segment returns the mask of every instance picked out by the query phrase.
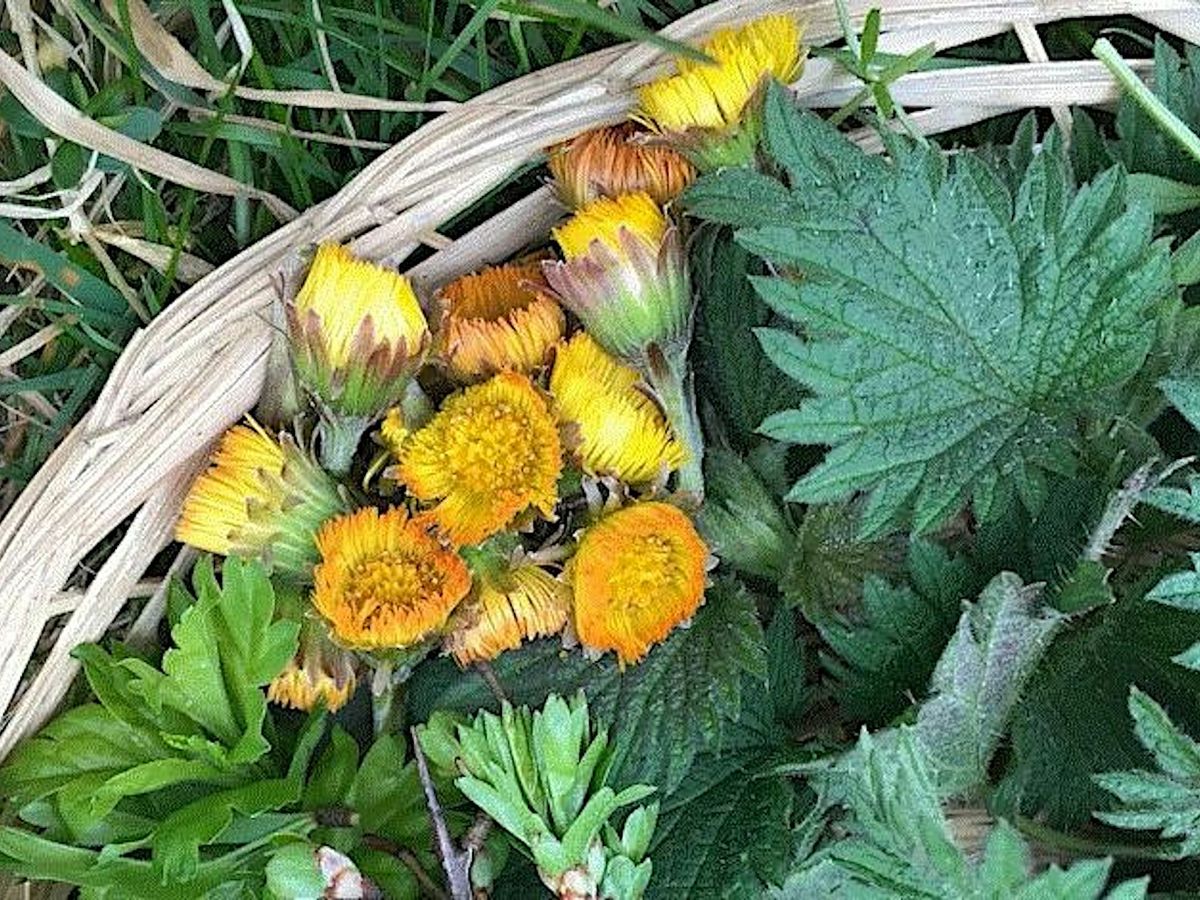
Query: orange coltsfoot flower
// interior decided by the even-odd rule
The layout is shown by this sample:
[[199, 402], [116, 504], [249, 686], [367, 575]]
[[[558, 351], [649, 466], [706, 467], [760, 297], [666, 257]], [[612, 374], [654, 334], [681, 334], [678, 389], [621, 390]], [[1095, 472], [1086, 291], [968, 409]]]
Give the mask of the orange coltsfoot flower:
[[521, 563], [514, 566], [478, 573], [474, 594], [455, 611], [444, 644], [445, 651], [464, 667], [477, 661], [494, 659], [505, 650], [516, 648], [524, 641], [558, 634], [566, 624], [570, 602], [570, 589], [551, 573], [532, 563]]
[[270, 682], [267, 693], [268, 700], [282, 706], [308, 712], [320, 705], [332, 713], [344, 706], [356, 689], [357, 681], [353, 658], [349, 652], [333, 644], [324, 634], [324, 624], [306, 620], [301, 626], [300, 646], [296, 655], [279, 675]]
[[552, 150], [547, 162], [559, 196], [568, 207], [579, 208], [597, 199], [641, 192], [648, 194], [657, 204], [664, 205], [681, 193], [696, 176], [695, 168], [688, 160], [674, 150], [661, 144], [650, 144], [640, 139], [635, 125], [626, 123], [586, 132]]
[[529, 372], [542, 366], [565, 329], [565, 317], [558, 303], [546, 293], [540, 263], [532, 262], [492, 267], [457, 279], [444, 286], [439, 293], [444, 312], [441, 340], [441, 354], [452, 377], [461, 382], [476, 381], [506, 370]]
[[677, 508], [664, 502], [650, 501], [630, 505], [606, 515], [583, 531], [567, 572], [573, 588], [575, 629], [582, 644], [597, 651], [616, 651], [621, 666], [641, 659], [649, 649], [695, 613], [703, 599], [709, 553], [690, 519]]
[[628, 484], [639, 485], [657, 481], [678, 468], [687, 457], [687, 450], [673, 435], [663, 413], [656, 404], [639, 386], [642, 376], [609, 354], [583, 331], [558, 348], [550, 381], [550, 390], [556, 401], [560, 419], [579, 428], [579, 445], [577, 449], [580, 465], [587, 474], [613, 477]]
[[309, 581], [318, 555], [314, 535], [322, 523], [346, 509], [336, 482], [286, 435], [277, 440], [251, 419], [247, 424], [233, 426], [223, 435], [206, 471], [197, 477], [187, 494], [176, 530], [177, 539], [204, 551], [265, 560], [275, 572], [292, 580]]
[[441, 632], [452, 610], [469, 592], [472, 580], [464, 562], [457, 554], [443, 547], [400, 507], [381, 513], [373, 508], [365, 508], [326, 523], [316, 538], [323, 559], [315, 571], [314, 607], [325, 618], [335, 639], [348, 648], [368, 650], [411, 647]]
[[504, 529], [530, 509], [551, 518], [557, 499], [557, 482], [562, 470], [562, 449], [557, 424], [544, 396], [525, 375], [506, 371], [448, 398], [431, 422], [408, 438], [396, 473], [417, 500], [436, 503], [425, 515], [449, 541], [460, 545], [475, 544]]

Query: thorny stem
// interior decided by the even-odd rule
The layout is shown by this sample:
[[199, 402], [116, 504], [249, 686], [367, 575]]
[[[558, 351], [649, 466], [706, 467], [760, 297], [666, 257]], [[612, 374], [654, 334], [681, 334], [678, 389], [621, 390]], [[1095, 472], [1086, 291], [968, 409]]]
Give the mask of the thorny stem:
[[1101, 38], [1093, 45], [1092, 52], [1108, 69], [1134, 102], [1169, 136], [1178, 143], [1183, 150], [1200, 162], [1200, 137], [1180, 119], [1148, 88], [1107, 39]]
[[421, 746], [416, 727], [410, 729], [413, 751], [435, 835], [438, 854], [445, 872], [452, 900], [473, 900], [470, 878], [470, 854], [459, 850], [451, 837], [430, 776], [427, 761]]
[[1126, 479], [1121, 488], [1111, 494], [1099, 522], [1091, 534], [1082, 555], [1083, 560], [1098, 562], [1108, 553], [1113, 538], [1148, 492], [1156, 487], [1181, 467], [1189, 463], [1190, 459], [1179, 460], [1165, 467], [1156, 475], [1153, 470], [1158, 460], [1151, 459], [1141, 465]]

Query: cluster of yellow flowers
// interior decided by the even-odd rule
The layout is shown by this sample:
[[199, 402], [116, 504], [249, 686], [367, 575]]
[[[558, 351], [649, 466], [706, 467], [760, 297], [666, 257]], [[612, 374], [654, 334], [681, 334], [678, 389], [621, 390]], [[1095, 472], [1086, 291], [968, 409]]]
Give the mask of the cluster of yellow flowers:
[[[356, 652], [413, 659], [439, 644], [462, 665], [492, 658], [526, 640], [560, 634], [597, 653], [614, 651], [623, 666], [637, 661], [700, 607], [712, 560], [688, 513], [702, 501], [702, 443], [686, 361], [693, 305], [679, 224], [672, 221], [668, 205], [719, 153], [720, 141], [740, 145], [764, 78], [793, 76], [800, 61], [798, 28], [786, 17], [768, 17], [742, 29], [718, 33], [705, 47], [712, 64], [680, 63], [680, 72], [643, 89], [637, 122], [590, 132], [550, 152], [550, 167], [563, 203], [574, 212], [552, 235], [563, 258], [535, 257], [485, 269], [443, 285], [422, 305], [408, 279], [329, 244], [318, 247], [302, 287], [285, 305], [294, 375], [315, 409], [317, 457], [288, 435], [274, 436], [253, 421], [230, 428], [186, 499], [177, 537], [209, 552], [262, 558], [279, 579], [301, 587], [309, 599], [300, 654], [269, 690], [272, 700], [297, 707], [341, 706], [355, 689]], [[356, 464], [382, 479], [387, 499], [351, 487], [346, 477]], [[364, 467], [358, 454], [369, 429], [380, 449], [375, 463]]]

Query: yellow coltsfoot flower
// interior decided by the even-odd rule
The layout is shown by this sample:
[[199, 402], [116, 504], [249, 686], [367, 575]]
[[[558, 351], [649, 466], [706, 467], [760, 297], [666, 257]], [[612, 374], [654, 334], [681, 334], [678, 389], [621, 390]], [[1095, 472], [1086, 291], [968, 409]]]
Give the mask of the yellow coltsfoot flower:
[[308, 712], [320, 704], [331, 713], [340, 709], [355, 692], [357, 680], [353, 656], [347, 651], [333, 644], [326, 635], [324, 624], [305, 617], [301, 622], [300, 644], [296, 655], [268, 686], [268, 700], [282, 706]]
[[530, 510], [551, 518], [557, 499], [557, 482], [562, 469], [562, 449], [555, 419], [544, 396], [525, 375], [506, 371], [448, 398], [431, 421], [407, 440], [396, 474], [416, 500], [435, 503], [425, 515], [445, 538], [458, 545], [475, 544], [513, 524], [518, 517]]
[[701, 498], [703, 494], [702, 460], [703, 444], [686, 359], [692, 324], [692, 297], [682, 245], [677, 231], [649, 196], [643, 193], [598, 200], [584, 207], [553, 233], [566, 259], [544, 264], [546, 279], [562, 304], [579, 318], [587, 332], [605, 349], [638, 370], [653, 390], [676, 437], [687, 449], [687, 460], [680, 472], [680, 489]]
[[576, 426], [579, 433], [578, 457], [583, 471], [594, 476], [610, 476], [631, 485], [647, 484], [661, 479], [679, 467], [687, 457], [687, 449], [674, 437], [661, 409], [639, 386], [641, 375], [604, 351], [586, 332], [580, 332], [557, 350], [549, 385], [561, 419]]
[[550, 151], [548, 163], [560, 200], [572, 209], [582, 207], [595, 200], [642, 192], [648, 194], [656, 204], [664, 205], [680, 194], [696, 176], [695, 168], [685, 157], [665, 145], [645, 142], [631, 123], [590, 130]]
[[440, 343], [441, 354], [452, 377], [461, 382], [473, 382], [507, 370], [528, 373], [542, 366], [565, 329], [565, 317], [559, 304], [546, 293], [540, 263], [532, 262], [493, 267], [455, 279], [438, 292], [444, 313]]
[[769, 15], [737, 28], [719, 30], [701, 48], [714, 62], [708, 63], [680, 59], [677, 73], [644, 85], [639, 91], [639, 106], [633, 118], [668, 138], [703, 171], [729, 165], [751, 164], [761, 131], [760, 94], [766, 79], [773, 78], [786, 83], [794, 80], [802, 69], [804, 56], [800, 43], [802, 31], [796, 21], [784, 15]]
[[316, 538], [322, 558], [316, 569], [313, 605], [328, 623], [333, 637], [346, 648], [370, 650], [412, 647], [440, 633], [453, 609], [468, 593], [472, 579], [462, 559], [431, 536], [400, 507], [381, 513], [373, 508], [364, 508], [326, 523]]
[[277, 440], [251, 419], [247, 424], [234, 426], [225, 433], [211, 458], [208, 468], [195, 479], [186, 497], [176, 529], [177, 540], [219, 555], [235, 555], [264, 560], [277, 574], [294, 581], [308, 582], [318, 554], [314, 536], [321, 524], [345, 510], [347, 506], [335, 481], [286, 435]]
[[409, 281], [398, 273], [355, 257], [344, 247], [325, 243], [318, 248], [306, 279], [293, 301], [285, 306], [292, 363], [300, 381], [317, 401], [320, 420], [318, 432], [322, 464], [332, 473], [341, 477], [349, 471], [358, 443], [369, 424], [403, 396], [408, 384], [423, 362], [431, 337], [425, 317]]
[[678, 233], [648, 194], [638, 193], [592, 201], [553, 232], [566, 260], [543, 263], [546, 279], [561, 302], [580, 319], [587, 331], [608, 351], [636, 364], [644, 358], [648, 345], [686, 343], [690, 334], [691, 300], [684, 257]]
[[463, 668], [474, 662], [494, 659], [505, 650], [517, 648], [522, 642], [559, 633], [566, 625], [570, 603], [570, 589], [548, 571], [531, 562], [522, 562], [511, 566], [477, 572], [475, 587], [471, 596], [461, 604], [452, 617], [444, 645], [445, 653], [452, 655]]
[[576, 632], [583, 646], [599, 651], [616, 651], [621, 666], [640, 660], [653, 645], [661, 641], [678, 625], [693, 616], [703, 599], [710, 553], [689, 518], [676, 507], [663, 502], [643, 501], [607, 514], [582, 532], [575, 555], [568, 564], [567, 577], [573, 588], [573, 615]]

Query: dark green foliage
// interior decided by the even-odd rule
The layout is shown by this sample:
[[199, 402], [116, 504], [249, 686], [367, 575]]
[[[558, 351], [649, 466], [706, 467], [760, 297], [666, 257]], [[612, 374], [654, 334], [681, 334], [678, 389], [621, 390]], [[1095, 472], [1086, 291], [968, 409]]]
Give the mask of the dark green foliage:
[[[592, 662], [578, 651], [566, 652], [556, 640], [541, 641], [502, 655], [491, 667], [507, 699], [514, 704], [538, 706], [550, 692], [565, 694], [584, 689], [595, 722], [610, 728], [610, 735], [617, 746], [612, 782], [619, 785], [646, 782], [669, 792], [679, 785], [697, 753], [716, 747], [729, 723], [737, 719], [744, 697], [743, 680], [748, 674], [761, 683], [766, 674], [762, 634], [751, 596], [730, 579], [719, 580], [689, 627], [676, 632], [638, 664], [621, 671], [611, 655]], [[478, 672], [461, 672], [448, 659], [421, 667], [410, 685], [409, 706], [413, 719], [421, 722], [435, 709], [465, 712], [500, 708], [495, 696]]]
[[959, 617], [963, 600], [977, 592], [976, 580], [968, 564], [962, 558], [952, 558], [938, 545], [919, 539], [911, 544], [908, 559], [909, 584], [892, 584], [880, 576], [868, 575], [863, 586], [861, 611], [853, 617], [840, 617], [819, 623], [820, 633], [832, 651], [821, 659], [834, 681], [834, 689], [842, 714], [851, 721], [882, 725], [910, 705], [911, 698], [921, 696]]
[[996, 800], [999, 809], [1042, 818], [1053, 827], [1066, 828], [1086, 823], [1094, 810], [1107, 810], [1111, 801], [1092, 780], [1092, 775], [1111, 770], [1145, 767], [1149, 757], [1128, 726], [1127, 696], [1134, 684], [1172, 708], [1184, 723], [1200, 721], [1200, 675], [1170, 661], [1193, 644], [1200, 617], [1138, 597], [1121, 597], [1114, 605], [1096, 610], [1068, 626], [1051, 645], [1015, 711], [1011, 731], [1011, 758], [1003, 775]]
[[982, 900], [1000, 898], [1083, 900], [1104, 897], [1114, 900], [1138, 900], [1145, 897], [1147, 879], [1125, 882], [1106, 893], [1111, 859], [1078, 861], [1065, 870], [1055, 866], [1034, 876], [1029, 853], [1019, 834], [1003, 820], [993, 828], [980, 859], [970, 859], [955, 842], [942, 809], [934, 775], [925, 761], [921, 743], [912, 732], [902, 731], [892, 743], [876, 743], [864, 732], [855, 751], [847, 755], [846, 761], [823, 777], [837, 783], [838, 798], [834, 805], [849, 817], [838, 824], [842, 834], [809, 858], [781, 889], [770, 894], [772, 900], [800, 900], [811, 897], [834, 897], [858, 900], [883, 900], [887, 898], [926, 898], [930, 900]]
[[1095, 776], [1097, 783], [1121, 801], [1117, 809], [1097, 813], [1097, 817], [1111, 825], [1130, 829], [1158, 831], [1164, 839], [1178, 840], [1177, 853], [1181, 856], [1200, 856], [1200, 746], [1171, 720], [1164, 709], [1134, 686], [1129, 693], [1129, 710], [1138, 739], [1154, 759], [1156, 771], [1137, 770], [1105, 773]]
[[770, 413], [796, 405], [804, 392], [768, 359], [754, 334], [756, 329], [773, 321], [771, 311], [755, 292], [749, 276], [762, 274], [764, 267], [750, 253], [732, 241], [729, 231], [712, 226], [702, 229], [694, 242], [691, 257], [693, 279], [698, 295], [693, 357], [696, 366], [698, 395], [714, 406], [725, 426], [729, 438], [736, 448], [746, 450], [750, 439]]
[[801, 479], [788, 497], [799, 502], [829, 502], [856, 490], [872, 491], [862, 527], [875, 534], [909, 522], [918, 533], [942, 524], [970, 499], [981, 515], [994, 515], [1013, 494], [1035, 511], [1044, 499], [1045, 471], [1073, 468], [1075, 419], [1136, 373], [1152, 344], [1157, 304], [1173, 291], [1167, 247], [1151, 243], [1151, 217], [1144, 208], [1126, 205], [1123, 175], [1115, 169], [1077, 190], [1061, 155], [1042, 151], [1030, 163], [1015, 197], [990, 168], [966, 155], [951, 166], [939, 152], [891, 141], [891, 162], [865, 155], [774, 90], [767, 99], [767, 142], [788, 183], [741, 170], [704, 178], [687, 196], [692, 210], [705, 217], [739, 226], [738, 242], [803, 278], [774, 277], [755, 280], [761, 297], [805, 332], [767, 331], [762, 337], [767, 352], [783, 370], [815, 393], [796, 410], [777, 414], [764, 425], [765, 433], [793, 443], [833, 445], [824, 462]]

